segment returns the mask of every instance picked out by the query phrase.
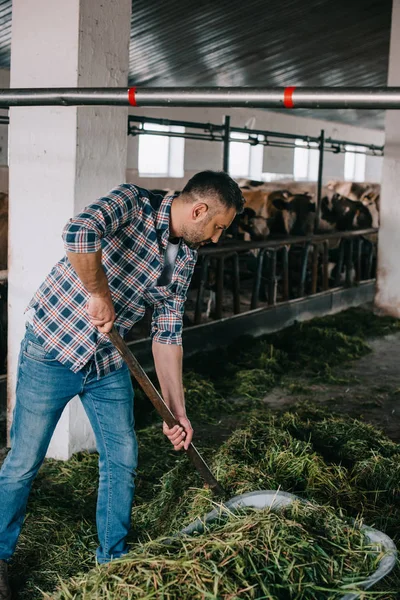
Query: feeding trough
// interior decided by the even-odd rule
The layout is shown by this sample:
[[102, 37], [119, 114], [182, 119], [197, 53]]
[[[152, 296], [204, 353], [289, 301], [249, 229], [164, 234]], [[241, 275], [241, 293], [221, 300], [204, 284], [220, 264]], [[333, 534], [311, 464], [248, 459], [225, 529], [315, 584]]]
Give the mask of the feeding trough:
[[[196, 533], [202, 533], [206, 525], [210, 524], [227, 512], [235, 512], [246, 507], [258, 509], [262, 509], [269, 508], [274, 511], [278, 511], [294, 503], [295, 501], [305, 503], [305, 501], [297, 496], [286, 492], [271, 490], [264, 490], [246, 493], [235, 497], [206, 514], [202, 519], [198, 518], [180, 531], [179, 535], [192, 535]], [[354, 600], [360, 597], [361, 590], [366, 590], [370, 588], [391, 572], [396, 563], [397, 555], [397, 549], [392, 539], [382, 532], [367, 526], [362, 526], [361, 530], [371, 544], [376, 545], [378, 553], [382, 553], [378, 567], [375, 572], [364, 580], [357, 583], [357, 587], [360, 588], [360, 592], [350, 592], [342, 596], [341, 600]]]

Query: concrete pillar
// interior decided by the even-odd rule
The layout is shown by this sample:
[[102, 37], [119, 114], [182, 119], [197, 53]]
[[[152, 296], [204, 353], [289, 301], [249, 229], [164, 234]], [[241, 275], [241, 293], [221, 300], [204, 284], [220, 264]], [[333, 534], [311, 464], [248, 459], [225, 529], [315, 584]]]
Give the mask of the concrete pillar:
[[[400, 246], [400, 132], [400, 110], [390, 110], [386, 112], [385, 131], [385, 155], [383, 161], [380, 215], [380, 227], [378, 251], [378, 267], [376, 305], [388, 314], [400, 318], [400, 264], [398, 258], [398, 250]], [[400, 0], [393, 0], [388, 86], [400, 86]]]
[[[9, 336], [8, 369], [9, 378], [8, 417], [11, 422], [14, 399], [19, 345], [24, 333], [24, 310], [34, 292], [53, 265], [64, 253], [61, 237], [62, 228], [69, 218], [91, 202], [125, 180], [127, 137], [127, 109], [119, 107], [20, 107], [11, 109], [9, 155], [10, 161], [9, 310]], [[11, 87], [126, 87], [128, 76], [131, 0], [120, 0], [116, 2], [94, 2], [90, 0], [70, 0], [66, 2], [13, 0]], [[66, 459], [74, 452], [94, 445], [93, 435], [80, 403], [76, 398], [65, 410], [49, 449], [49, 456]]]

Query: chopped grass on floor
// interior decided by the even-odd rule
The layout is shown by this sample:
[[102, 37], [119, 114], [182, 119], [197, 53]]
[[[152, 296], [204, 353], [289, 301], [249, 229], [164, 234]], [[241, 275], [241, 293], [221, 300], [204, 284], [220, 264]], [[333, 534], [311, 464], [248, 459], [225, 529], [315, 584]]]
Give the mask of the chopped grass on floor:
[[[367, 337], [399, 332], [399, 321], [354, 308], [341, 314], [296, 325], [282, 332], [258, 339], [244, 338], [233, 346], [197, 356], [185, 362], [184, 384], [189, 416], [195, 425], [215, 432], [219, 421], [230, 420], [242, 424], [222, 446], [218, 435], [205, 436], [195, 442], [230, 496], [258, 489], [282, 489], [317, 503], [320, 514], [340, 516], [340, 525], [360, 516], [366, 523], [384, 531], [400, 543], [400, 448], [378, 430], [362, 422], [332, 414], [305, 403], [282, 415], [267, 414], [261, 400], [271, 388], [299, 375], [310, 385], [320, 380], [339, 383], [333, 368], [365, 355], [369, 350]], [[317, 591], [314, 570], [322, 569], [321, 543], [317, 542], [309, 570], [302, 561], [313, 548], [304, 548], [305, 555], [289, 569], [284, 550], [284, 533], [291, 522], [296, 533], [308, 531], [303, 514], [270, 516], [267, 529], [273, 531], [270, 560], [262, 571], [257, 554], [219, 564], [214, 557], [224, 533], [212, 533], [212, 541], [207, 536], [199, 547], [193, 542], [178, 545], [171, 556], [156, 538], [176, 532], [190, 521], [210, 510], [214, 500], [183, 454], [174, 452], [162, 433], [159, 419], [149, 412], [148, 404], [139, 393], [137, 397], [138, 422], [147, 427], [139, 431], [139, 470], [136, 482], [136, 504], [133, 511], [132, 555], [122, 563], [95, 569], [84, 575], [76, 575], [93, 567], [96, 544], [95, 513], [98, 472], [96, 454], [80, 453], [67, 462], [46, 461], [34, 485], [25, 526], [11, 570], [12, 580], [20, 600], [40, 600], [45, 592], [51, 599], [59, 577], [64, 580], [61, 598], [89, 600], [146, 597], [147, 590], [158, 589], [151, 597], [180, 600], [187, 597], [232, 600], [240, 598], [326, 599], [328, 591]], [[400, 584], [396, 574], [364, 597], [395, 600]], [[229, 572], [229, 592], [216, 594], [205, 578], [207, 591], [200, 592], [204, 574], [195, 562], [200, 556], [213, 576], [212, 585], [222, 586]], [[183, 574], [183, 565], [194, 565], [188, 580], [199, 595], [186, 596], [174, 591]], [[291, 594], [278, 586], [296, 576], [305, 586], [311, 573], [315, 590], [305, 587], [301, 593], [293, 587]], [[139, 594], [133, 592], [139, 584], [138, 568], [144, 578], [149, 563], [155, 571]], [[243, 524], [259, 522], [260, 531], [268, 516], [259, 514], [243, 517]], [[237, 557], [249, 547], [243, 538], [231, 552]], [[337, 560], [331, 575], [348, 566], [349, 562]], [[256, 566], [251, 579], [246, 570], [251, 559]], [[263, 592], [266, 580], [276, 587]], [[160, 577], [171, 582], [160, 588]], [[355, 575], [342, 571], [342, 577]]]

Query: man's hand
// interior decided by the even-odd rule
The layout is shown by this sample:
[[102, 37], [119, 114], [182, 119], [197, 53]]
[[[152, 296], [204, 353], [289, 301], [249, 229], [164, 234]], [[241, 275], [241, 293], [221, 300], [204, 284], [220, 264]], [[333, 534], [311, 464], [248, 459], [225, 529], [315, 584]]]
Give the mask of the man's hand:
[[90, 322], [102, 333], [106, 333], [110, 332], [116, 317], [114, 308], [110, 294], [106, 294], [105, 296], [101, 295], [92, 295], [87, 303], [86, 307]]
[[163, 426], [163, 433], [166, 435], [173, 445], [175, 451], [179, 451], [183, 448], [187, 450], [192, 440], [193, 436], [193, 430], [189, 420], [186, 416], [184, 417], [176, 417], [180, 424], [173, 427], [170, 429], [164, 421]]

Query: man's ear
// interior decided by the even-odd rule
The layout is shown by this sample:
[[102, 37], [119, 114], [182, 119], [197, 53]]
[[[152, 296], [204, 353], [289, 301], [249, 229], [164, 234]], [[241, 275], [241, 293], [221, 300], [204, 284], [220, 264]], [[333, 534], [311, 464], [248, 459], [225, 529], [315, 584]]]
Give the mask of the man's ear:
[[200, 221], [204, 219], [207, 215], [209, 212], [209, 207], [206, 203], [202, 202], [198, 202], [192, 206], [192, 217], [194, 221]]

